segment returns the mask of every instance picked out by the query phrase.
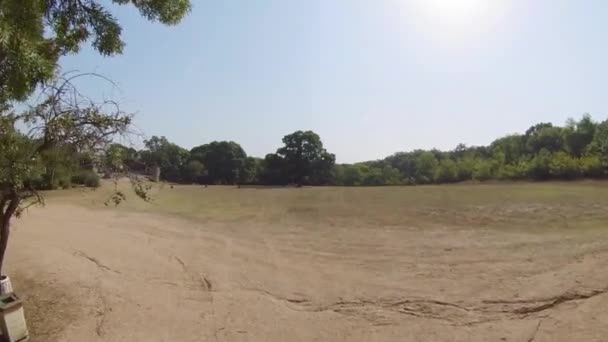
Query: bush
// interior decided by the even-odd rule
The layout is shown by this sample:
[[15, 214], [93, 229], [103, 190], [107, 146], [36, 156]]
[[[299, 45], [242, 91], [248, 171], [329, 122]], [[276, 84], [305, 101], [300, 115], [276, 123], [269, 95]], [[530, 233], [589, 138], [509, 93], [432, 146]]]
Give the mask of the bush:
[[87, 187], [96, 188], [100, 186], [100, 178], [98, 174], [90, 170], [82, 170], [72, 177], [72, 183], [77, 184], [83, 185]]
[[474, 167], [473, 171], [473, 175], [472, 175], [474, 180], [483, 181], [491, 179], [493, 176], [493, 166], [491, 161], [485, 160], [478, 160]]
[[48, 172], [44, 174], [36, 181], [34, 185], [37, 189], [44, 190], [50, 190], [65, 189], [71, 187], [71, 178], [70, 174], [61, 170], [56, 170], [55, 172], [49, 173]]
[[458, 174], [459, 170], [457, 164], [453, 160], [449, 159], [445, 159], [440, 161], [435, 171], [435, 176], [434, 178], [436, 183], [447, 183], [454, 182], [458, 180]]
[[585, 177], [599, 178], [603, 176], [604, 172], [601, 159], [597, 156], [585, 156], [580, 159], [580, 163], [581, 171]]
[[569, 179], [573, 179], [581, 175], [581, 173], [579, 165], [579, 161], [571, 156], [564, 152], [559, 152], [555, 154], [549, 163], [549, 168], [551, 176], [556, 178]]
[[516, 180], [525, 178], [528, 165], [523, 161], [517, 164], [507, 164], [503, 165], [498, 169], [496, 177], [502, 180]]

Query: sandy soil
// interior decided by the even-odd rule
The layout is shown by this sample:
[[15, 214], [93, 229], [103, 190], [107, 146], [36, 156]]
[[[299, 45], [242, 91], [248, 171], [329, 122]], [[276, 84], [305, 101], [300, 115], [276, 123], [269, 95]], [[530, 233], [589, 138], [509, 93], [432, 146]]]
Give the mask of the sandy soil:
[[158, 215], [89, 209], [71, 205], [52, 205], [32, 211], [15, 223], [7, 266], [17, 292], [26, 299], [26, 312], [34, 341], [532, 341], [604, 341], [608, 340], [608, 241], [602, 231], [577, 232], [555, 231], [541, 234], [516, 231], [444, 228], [418, 229], [414, 227], [321, 227], [314, 229], [282, 224], [272, 226], [242, 222], [204, 223]]

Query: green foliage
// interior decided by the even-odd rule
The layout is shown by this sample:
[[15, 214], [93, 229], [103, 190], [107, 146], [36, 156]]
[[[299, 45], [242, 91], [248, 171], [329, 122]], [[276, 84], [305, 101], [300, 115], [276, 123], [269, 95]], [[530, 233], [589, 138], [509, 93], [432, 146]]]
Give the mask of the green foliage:
[[434, 179], [436, 183], [449, 183], [454, 182], [458, 180], [459, 172], [458, 165], [451, 159], [442, 159], [439, 163], [436, 169]]
[[382, 168], [382, 172], [383, 184], [386, 185], [397, 185], [401, 183], [401, 176], [399, 170], [389, 165], [387, 165]]
[[473, 178], [473, 172], [475, 165], [475, 159], [469, 156], [465, 156], [456, 161], [456, 175], [457, 181], [462, 181], [469, 180]]
[[474, 180], [483, 181], [487, 180], [492, 179], [494, 175], [493, 170], [493, 162], [490, 160], [481, 160], [481, 159], [476, 161], [473, 170], [472, 177]]
[[578, 159], [575, 158], [565, 152], [559, 152], [551, 156], [549, 163], [549, 173], [552, 178], [574, 179], [581, 176], [581, 170]]
[[602, 164], [602, 160], [599, 156], [593, 155], [589, 155], [581, 157], [579, 162], [580, 166], [580, 171], [584, 177], [595, 178], [599, 178], [605, 175], [605, 169]]
[[9, 190], [17, 192], [23, 191], [40, 183], [44, 170], [43, 164], [41, 156], [36, 154], [36, 143], [16, 130], [14, 126], [15, 121], [15, 117], [11, 115], [0, 116], [0, 190]]
[[290, 182], [298, 184], [322, 184], [329, 182], [332, 169], [335, 163], [335, 156], [324, 149], [320, 137], [315, 133], [311, 131], [297, 131], [291, 134], [286, 135], [283, 139], [284, 146], [278, 149], [276, 154], [285, 161], [284, 166], [286, 169], [284, 172]]
[[161, 137], [153, 137], [146, 142], [146, 149], [139, 152], [114, 143], [106, 151], [106, 165], [113, 165], [116, 159], [118, 165], [128, 163], [161, 166], [164, 179], [180, 182], [222, 184], [283, 184], [361, 186], [403, 185], [459, 182], [470, 180], [485, 181], [494, 179], [503, 180], [537, 180], [560, 179], [568, 180], [583, 177], [601, 178], [607, 176], [608, 162], [608, 121], [597, 124], [586, 114], [579, 121], [569, 120], [565, 127], [558, 127], [545, 123], [533, 126], [524, 134], [512, 134], [495, 140], [488, 146], [470, 147], [460, 144], [453, 150], [443, 152], [439, 150], [400, 152], [381, 160], [350, 164], [335, 165], [335, 156], [324, 149], [320, 136], [310, 131], [298, 131], [283, 138], [284, 146], [260, 159], [249, 157], [238, 143], [228, 141], [214, 142], [196, 147], [189, 152]]
[[[92, 0], [1, 0], [0, 5], [0, 66], [0, 103], [15, 100], [23, 100], [42, 82], [50, 80], [53, 76], [60, 57], [67, 54], [77, 53], [85, 42], [90, 41], [93, 48], [103, 55], [107, 56], [121, 53], [125, 44], [121, 38], [122, 29], [115, 16], [104, 6], [102, 1]], [[190, 0], [157, 0], [149, 1], [127, 0], [112, 0], [117, 4], [133, 4], [146, 19], [171, 25], [178, 23], [190, 9]]]
[[585, 114], [580, 121], [569, 120], [564, 130], [564, 142], [566, 151], [573, 156], [579, 157], [584, 153], [586, 148], [593, 140], [595, 133], [596, 125], [588, 114]]
[[98, 174], [91, 170], [82, 170], [72, 176], [71, 181], [73, 184], [77, 184], [92, 188], [96, 188], [100, 186], [100, 178]]
[[550, 165], [552, 157], [550, 152], [546, 149], [542, 148], [538, 154], [534, 156], [528, 164], [527, 173], [528, 177], [535, 180], [544, 180], [549, 179], [550, 175]]
[[113, 143], [108, 146], [105, 152], [104, 159], [104, 165], [107, 170], [112, 173], [125, 171], [125, 168], [129, 170], [139, 170], [140, 166], [138, 160], [139, 156], [136, 150], [117, 143]]
[[176, 182], [183, 181], [182, 172], [189, 158], [189, 152], [175, 144], [168, 141], [164, 136], [162, 137], [152, 136], [149, 140], [143, 141], [147, 149], [141, 152], [141, 158], [145, 165], [150, 169], [156, 166], [160, 168], [161, 174], [161, 179]]
[[251, 173], [255, 167], [251, 162], [247, 165], [248, 169], [243, 170], [248, 156], [240, 145], [231, 141], [215, 141], [210, 143], [193, 148], [190, 152], [190, 158], [198, 161], [205, 165], [207, 172], [207, 182], [214, 184], [234, 184], [243, 179], [252, 178]]
[[194, 183], [200, 182], [201, 177], [204, 175], [205, 169], [204, 165], [200, 161], [196, 160], [190, 160], [186, 165], [184, 169], [183, 176], [184, 181]]
[[238, 180], [239, 184], [252, 184], [258, 182], [258, 174], [261, 166], [261, 160], [256, 158], [251, 157], [247, 157], [244, 161], [240, 170], [239, 174], [239, 178]]
[[552, 126], [552, 124], [543, 124], [545, 123], [534, 126], [526, 132], [526, 146], [529, 153], [538, 154], [543, 149], [549, 152], [556, 152], [562, 150], [564, 146], [562, 128]]
[[419, 154], [415, 161], [415, 166], [416, 170], [415, 175], [415, 179], [417, 183], [422, 184], [431, 183], [435, 176], [436, 171], [438, 164], [438, 162], [434, 154], [431, 152], [424, 151]]

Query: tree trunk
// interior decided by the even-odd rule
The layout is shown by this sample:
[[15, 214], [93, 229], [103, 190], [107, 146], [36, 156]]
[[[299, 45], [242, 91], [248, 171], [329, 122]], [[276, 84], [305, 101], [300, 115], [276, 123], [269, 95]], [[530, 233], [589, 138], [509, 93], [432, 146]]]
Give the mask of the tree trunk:
[[[0, 208], [2, 211], [0, 217], [0, 275], [2, 275], [3, 265], [6, 249], [7, 248], [10, 231], [10, 222], [13, 215], [18, 207], [20, 200], [17, 196], [13, 195], [11, 199], [2, 199], [0, 202], [2, 205]], [[5, 209], [6, 201], [8, 204]]]
[[153, 171], [152, 174], [153, 180], [154, 182], [158, 182], [160, 181], [160, 177], [161, 171], [159, 166], [154, 166], [152, 170]]

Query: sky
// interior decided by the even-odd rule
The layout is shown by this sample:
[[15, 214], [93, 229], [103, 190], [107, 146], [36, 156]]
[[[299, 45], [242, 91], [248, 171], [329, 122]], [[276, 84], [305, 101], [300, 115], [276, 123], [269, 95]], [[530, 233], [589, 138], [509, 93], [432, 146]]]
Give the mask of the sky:
[[565, 123], [567, 118], [589, 113], [598, 121], [608, 119], [608, 97], [605, 92], [608, 79], [608, 0], [318, 0], [193, 0], [192, 12], [178, 25], [169, 27], [144, 20], [132, 6], [110, 6], [123, 26], [123, 37], [127, 45], [122, 56], [102, 57], [89, 48], [61, 60], [62, 69], [101, 73], [117, 82], [116, 89], [100, 82], [87, 81], [82, 87], [86, 93], [102, 94], [121, 102], [123, 109], [136, 113], [135, 124], [146, 136], [161, 135], [187, 149], [216, 140], [231, 140], [240, 143], [249, 155], [261, 157], [280, 148], [282, 136], [297, 130], [312, 130], [320, 135], [328, 151], [335, 153], [338, 162], [355, 162], [383, 158], [395, 152], [424, 148], [453, 149], [457, 144], [486, 145], [498, 137], [524, 131], [537, 122]]

